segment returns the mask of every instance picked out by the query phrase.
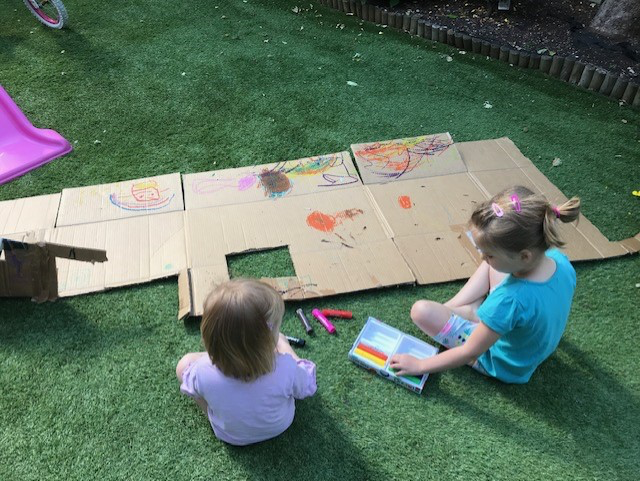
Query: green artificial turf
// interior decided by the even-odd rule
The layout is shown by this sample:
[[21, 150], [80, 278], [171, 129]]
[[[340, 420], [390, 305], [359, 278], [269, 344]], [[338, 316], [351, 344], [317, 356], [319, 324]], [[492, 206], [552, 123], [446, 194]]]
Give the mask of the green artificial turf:
[[[557, 351], [524, 386], [503, 385], [465, 368], [431, 376], [421, 397], [365, 371], [347, 361], [347, 352], [369, 314], [420, 337], [408, 314], [413, 301], [423, 297], [444, 302], [463, 284], [389, 288], [288, 305], [283, 331], [306, 338], [293, 310], [320, 306], [354, 310], [355, 320], [336, 320], [338, 335], [333, 337], [320, 329], [300, 353], [318, 363], [318, 395], [298, 403], [296, 419], [285, 435], [248, 448], [234, 448], [217, 441], [197, 406], [179, 394], [173, 368], [182, 354], [200, 348], [197, 322], [177, 322], [177, 284], [175, 279], [36, 305], [27, 300], [0, 300], [0, 480], [168, 479], [180, 480], [305, 480], [636, 479], [640, 469], [640, 345], [637, 341], [640, 261], [637, 257], [577, 264], [578, 288], [567, 331]], [[508, 136], [566, 196], [580, 195], [585, 215], [610, 239], [619, 240], [639, 232], [640, 202], [630, 191], [640, 189], [640, 114], [605, 98], [529, 71], [357, 21], [352, 17], [292, 1], [246, 0], [194, 2], [117, 0], [104, 4], [65, 0], [71, 22], [69, 30], [52, 31], [40, 26], [18, 0], [0, 0], [0, 82], [36, 126], [54, 128], [74, 144], [75, 151], [0, 188], [0, 200], [57, 192], [67, 188], [175, 172], [189, 173], [298, 158], [348, 149], [350, 144], [449, 131], [457, 142]], [[289, 275], [292, 267], [285, 250], [233, 259], [233, 275]]]

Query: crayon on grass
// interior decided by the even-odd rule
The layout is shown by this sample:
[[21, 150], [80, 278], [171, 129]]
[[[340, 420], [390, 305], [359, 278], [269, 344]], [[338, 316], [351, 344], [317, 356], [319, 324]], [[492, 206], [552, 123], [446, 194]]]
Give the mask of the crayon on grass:
[[285, 335], [285, 337], [291, 346], [292, 345], [299, 347], [304, 347], [306, 343], [307, 342], [303, 339], [298, 338], [291, 336], [289, 336]]
[[322, 309], [321, 311], [324, 316], [329, 317], [335, 317], [347, 319], [352, 319], [353, 315], [351, 311], [340, 310], [328, 309]]
[[312, 310], [312, 314], [325, 328], [330, 334], [334, 334], [336, 333], [336, 329], [330, 321], [324, 316], [320, 310], [316, 308]]
[[307, 333], [308, 334], [314, 333], [313, 332], [313, 328], [306, 317], [302, 309], [298, 309], [297, 308], [296, 313], [300, 319]]

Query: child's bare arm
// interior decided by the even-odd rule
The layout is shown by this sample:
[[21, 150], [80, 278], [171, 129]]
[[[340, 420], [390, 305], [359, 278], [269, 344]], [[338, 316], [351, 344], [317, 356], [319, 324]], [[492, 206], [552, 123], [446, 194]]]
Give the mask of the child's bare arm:
[[391, 360], [390, 367], [397, 370], [397, 375], [407, 375], [439, 372], [464, 365], [473, 363], [478, 357], [486, 351], [499, 339], [500, 335], [481, 322], [480, 322], [463, 345], [447, 350], [427, 359], [418, 359], [411, 355], [405, 354], [394, 355]]
[[277, 342], [276, 349], [279, 353], [284, 354], [290, 354], [296, 362], [300, 360], [300, 359], [290, 345], [283, 333], [279, 333], [279, 337]]

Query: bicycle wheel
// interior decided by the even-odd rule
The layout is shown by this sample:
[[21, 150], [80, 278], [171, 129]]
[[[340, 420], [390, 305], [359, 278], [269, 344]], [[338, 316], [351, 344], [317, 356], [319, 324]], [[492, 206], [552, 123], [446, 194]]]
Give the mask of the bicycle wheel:
[[65, 8], [61, 0], [23, 0], [27, 7], [40, 22], [49, 27], [57, 29], [61, 29], [68, 20], [68, 16]]

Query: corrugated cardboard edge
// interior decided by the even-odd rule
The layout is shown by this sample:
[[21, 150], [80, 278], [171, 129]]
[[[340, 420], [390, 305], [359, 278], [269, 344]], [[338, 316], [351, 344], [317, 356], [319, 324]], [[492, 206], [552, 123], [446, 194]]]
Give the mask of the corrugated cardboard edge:
[[625, 239], [619, 242], [622, 247], [627, 250], [629, 254], [634, 254], [640, 252], [640, 232], [636, 236]]
[[178, 277], [178, 300], [179, 304], [178, 315], [178, 320], [182, 320], [193, 314], [193, 307], [192, 292], [190, 278], [190, 269], [184, 269], [179, 272]]

